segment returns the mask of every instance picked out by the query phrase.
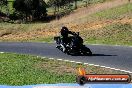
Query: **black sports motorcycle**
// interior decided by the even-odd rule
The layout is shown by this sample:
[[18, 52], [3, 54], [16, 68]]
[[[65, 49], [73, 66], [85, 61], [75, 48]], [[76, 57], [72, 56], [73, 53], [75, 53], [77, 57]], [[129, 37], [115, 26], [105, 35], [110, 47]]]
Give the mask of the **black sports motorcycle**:
[[[54, 39], [56, 42], [58, 46], [55, 48], [57, 48], [65, 53], [69, 55], [92, 55], [92, 53], [90, 49], [84, 45], [83, 44], [83, 39], [79, 36], [79, 32], [75, 33], [74, 34], [74, 35], [68, 37], [68, 43], [63, 43], [61, 36], [58, 36], [54, 37]], [[64, 50], [65, 47], [65, 52]]]

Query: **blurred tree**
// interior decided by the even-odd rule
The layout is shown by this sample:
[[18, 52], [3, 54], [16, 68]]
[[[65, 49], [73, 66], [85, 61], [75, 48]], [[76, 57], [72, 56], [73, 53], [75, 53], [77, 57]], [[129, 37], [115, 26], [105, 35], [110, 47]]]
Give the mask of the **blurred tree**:
[[[40, 19], [46, 16], [47, 16], [47, 12], [46, 7], [47, 7], [46, 3], [42, 0], [36, 1], [38, 0], [34, 0], [34, 17], [38, 19]], [[36, 5], [36, 3], [37, 3], [37, 4]]]
[[69, 7], [72, 5], [70, 3], [74, 1], [75, 0], [50, 0], [46, 3], [48, 3], [49, 7], [53, 7], [54, 9], [54, 15], [58, 14], [60, 10], [58, 9], [62, 8], [65, 8], [66, 6]]
[[77, 9], [77, 0], [75, 0], [75, 9]]
[[41, 18], [42, 16], [46, 16], [46, 11], [47, 13], [46, 7], [46, 3], [42, 0], [15, 0], [14, 5], [13, 3], [13, 8], [15, 8], [15, 10], [21, 13], [23, 13], [23, 16], [26, 16], [26, 20], [29, 18], [27, 17], [32, 18], [33, 17], [37, 19]]
[[89, 3], [90, 5], [90, 0], [83, 0], [84, 4], [85, 2], [85, 7], [88, 7]]
[[4, 6], [5, 7], [7, 12], [6, 14], [9, 15], [9, 11], [8, 4], [7, 0], [0, 0], [0, 12]]
[[0, 5], [1, 9], [3, 6], [7, 6], [7, 0], [0, 0]]

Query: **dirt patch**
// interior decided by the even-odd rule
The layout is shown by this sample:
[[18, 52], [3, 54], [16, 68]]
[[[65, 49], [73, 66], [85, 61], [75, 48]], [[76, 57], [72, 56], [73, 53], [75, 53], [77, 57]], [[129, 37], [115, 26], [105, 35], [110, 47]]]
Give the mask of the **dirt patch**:
[[[29, 40], [39, 38], [47, 38], [57, 36], [59, 33], [60, 29], [56, 27], [57, 28], [46, 29], [36, 30], [25, 32], [21, 32], [15, 33], [11, 31], [9, 31], [3, 30], [0, 35], [1, 35], [0, 40], [14, 40], [12, 41], [21, 40], [19, 41], [24, 40]], [[66, 25], [71, 31], [82, 32], [80, 31], [91, 30], [97, 30], [104, 27], [115, 23], [128, 24], [132, 24], [132, 19], [130, 18], [122, 18], [124, 19], [111, 20], [99, 21], [91, 23], [86, 23], [78, 25], [79, 24], [66, 24]]]
[[[73, 73], [71, 74], [76, 74], [77, 72], [78, 71], [71, 66], [65, 65], [62, 64], [65, 62], [60, 62], [56, 63], [58, 62], [54, 62], [50, 63], [52, 62], [48, 62], [44, 61], [46, 62], [40, 62], [36, 64], [35, 63], [35, 68], [43, 69], [44, 70], [48, 70], [49, 72], [49, 69], [51, 73], [52, 72], [59, 74], [68, 73], [66, 74], [71, 73], [69, 74]], [[60, 65], [60, 63], [61, 63], [61, 64]]]
[[[0, 37], [0, 40], [11, 40], [15, 41], [20, 40], [29, 40], [39, 38], [41, 37], [42, 38], [55, 37], [53, 36], [57, 35], [58, 31], [56, 30], [51, 30], [53, 31], [49, 30], [48, 31], [46, 30], [38, 30], [40, 31], [35, 30], [34, 31], [24, 32], [20, 32], [13, 34], [14, 33], [10, 33], [10, 35], [6, 35]], [[6, 31], [4, 34], [7, 33]], [[3, 35], [3, 33], [1, 34]]]
[[2, 37], [8, 35], [12, 33], [12, 31], [5, 30], [1, 30], [3, 31], [0, 31], [0, 37]]
[[124, 19], [111, 20], [99, 21], [91, 23], [86, 23], [78, 25], [79, 24], [71, 24], [67, 25], [68, 27], [69, 28], [73, 30], [71, 31], [78, 31], [91, 30], [97, 30], [106, 26], [117, 23], [126, 24], [132, 24], [132, 19], [130, 18], [122, 18]]
[[57, 23], [55, 22], [60, 23], [67, 23], [71, 22], [80, 18], [86, 17], [86, 16], [100, 11], [111, 8], [116, 7], [122, 5], [126, 3], [128, 3], [128, 1], [126, 0], [115, 0], [107, 2], [103, 3], [101, 3], [94, 5], [87, 7], [89, 8], [84, 7], [86, 8], [81, 8], [77, 10], [71, 14], [65, 17], [64, 17], [58, 21], [53, 21], [54, 24], [54, 22]]

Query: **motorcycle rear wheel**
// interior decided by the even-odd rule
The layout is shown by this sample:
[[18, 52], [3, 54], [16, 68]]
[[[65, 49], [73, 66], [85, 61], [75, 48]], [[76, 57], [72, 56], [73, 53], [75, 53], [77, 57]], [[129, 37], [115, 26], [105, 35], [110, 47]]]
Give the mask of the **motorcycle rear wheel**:
[[83, 55], [85, 55], [92, 56], [92, 52], [88, 47], [84, 46], [83, 45], [82, 51]]

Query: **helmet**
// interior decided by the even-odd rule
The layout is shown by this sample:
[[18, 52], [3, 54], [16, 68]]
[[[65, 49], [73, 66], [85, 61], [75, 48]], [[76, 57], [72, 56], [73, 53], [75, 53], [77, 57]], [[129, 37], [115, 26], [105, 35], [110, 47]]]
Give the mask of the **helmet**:
[[66, 31], [66, 32], [69, 31], [67, 27], [63, 26], [61, 30]]
[[62, 27], [61, 31], [60, 31], [62, 36], [65, 37], [63, 36], [68, 36], [68, 32], [69, 32], [68, 28], [64, 26], [65, 27]]

